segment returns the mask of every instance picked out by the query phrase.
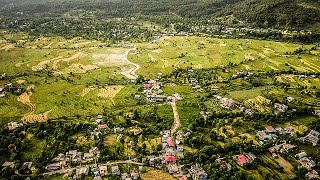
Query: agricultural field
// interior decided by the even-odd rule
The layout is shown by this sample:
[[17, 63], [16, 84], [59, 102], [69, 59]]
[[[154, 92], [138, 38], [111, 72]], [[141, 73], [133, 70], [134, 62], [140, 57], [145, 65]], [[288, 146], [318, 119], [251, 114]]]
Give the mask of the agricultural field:
[[[312, 112], [319, 108], [320, 73], [319, 48], [315, 45], [309, 45], [248, 39], [225, 39], [190, 36], [165, 36], [157, 38], [150, 43], [132, 42], [121, 42], [111, 45], [101, 41], [78, 38], [67, 39], [58, 36], [46, 37], [34, 37], [25, 33], [15, 33], [2, 30], [0, 34], [0, 75], [5, 74], [5, 78], [0, 79], [0, 86], [6, 87], [4, 97], [0, 99], [0, 124], [5, 126], [12, 121], [23, 122], [29, 129], [24, 137], [21, 134], [23, 150], [20, 161], [35, 161], [37, 169], [44, 171], [40, 161], [45, 155], [47, 159], [71, 149], [86, 151], [94, 146], [101, 146], [103, 155], [98, 162], [122, 160], [135, 158], [141, 161], [144, 156], [159, 155], [162, 143], [161, 130], [180, 130], [191, 133], [182, 143], [187, 156], [180, 163], [185, 163], [187, 167], [193, 163], [212, 164], [217, 157], [227, 157], [234, 172], [246, 171], [246, 176], [257, 179], [271, 176], [275, 179], [292, 179], [298, 176], [295, 161], [285, 156], [272, 157], [266, 148], [276, 143], [305, 135], [313, 128], [317, 128], [318, 119]], [[283, 128], [292, 127], [295, 133], [291, 138], [284, 137], [275, 142], [263, 144], [255, 133], [270, 125]], [[253, 151], [259, 158], [254, 167], [241, 167], [231, 160], [232, 155]], [[158, 94], [168, 97], [175, 95], [182, 97], [169, 101], [151, 101], [146, 98], [154, 91], [148, 91], [148, 85], [159, 81]], [[142, 179], [175, 179], [171, 175], [158, 169], [150, 168], [140, 175]], [[298, 148], [305, 150], [313, 157], [317, 152], [313, 147], [294, 141]], [[100, 120], [107, 126], [105, 131], [96, 127], [98, 115], [102, 116]], [[274, 107], [275, 103], [285, 104], [289, 110], [281, 112]], [[58, 147], [63, 150], [56, 150], [50, 154], [44, 155], [49, 147]], [[222, 99], [232, 99], [230, 107], [224, 106]], [[207, 165], [205, 170], [214, 173], [211, 166]], [[94, 135], [97, 130], [101, 133], [101, 138]], [[249, 109], [252, 114], [246, 112], [239, 107]], [[124, 127], [120, 132], [112, 131], [120, 127]], [[60, 180], [61, 176], [55, 175], [51, 177]], [[289, 102], [289, 96], [295, 100]], [[9, 160], [8, 154], [3, 158]], [[42, 128], [49, 130], [43, 133]]]
[[[151, 77], [161, 72], [164, 73], [169, 73], [176, 68], [184, 68], [191, 67], [194, 69], [210, 68], [222, 65], [226, 66], [231, 63], [241, 64], [238, 69], [253, 70], [263, 70], [267, 71], [274, 70], [287, 70], [291, 67], [303, 72], [318, 72], [320, 67], [319, 58], [319, 50], [310, 50], [314, 45], [304, 45], [279, 42], [265, 41], [246, 39], [224, 39], [197, 37], [164, 37], [157, 40], [153, 43], [136, 44], [136, 49], [133, 53], [129, 55], [129, 60], [136, 63], [140, 64], [142, 68], [137, 73], [147, 77]], [[293, 54], [293, 52], [300, 48], [307, 49], [307, 52], [299, 54]]]

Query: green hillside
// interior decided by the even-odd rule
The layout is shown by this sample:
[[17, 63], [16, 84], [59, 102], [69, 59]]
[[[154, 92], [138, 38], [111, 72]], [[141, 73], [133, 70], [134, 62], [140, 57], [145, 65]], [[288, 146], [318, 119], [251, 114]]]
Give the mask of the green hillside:
[[320, 22], [320, 2], [316, 0], [276, 0], [272, 1], [268, 0], [163, 0], [159, 1], [143, 0], [128, 0], [130, 1], [118, 0], [111, 1], [103, 0], [94, 1], [74, 0], [69, 1], [63, 0], [54, 1], [52, 0], [29, 0], [23, 1], [1, 0], [0, 4], [2, 8], [0, 7], [1, 15], [9, 17], [13, 16], [30, 17], [51, 16], [49, 17], [61, 16], [66, 12], [78, 10], [86, 10], [91, 11], [92, 15], [100, 18], [115, 17], [122, 17], [136, 15], [158, 16], [161, 15], [175, 15], [187, 18], [206, 18], [233, 15], [240, 20], [247, 22], [253, 25], [268, 27], [308, 29], [316, 30]]

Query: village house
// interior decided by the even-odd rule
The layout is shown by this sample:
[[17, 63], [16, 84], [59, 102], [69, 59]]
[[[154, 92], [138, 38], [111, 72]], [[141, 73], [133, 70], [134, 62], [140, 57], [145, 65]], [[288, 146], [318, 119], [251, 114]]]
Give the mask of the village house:
[[0, 98], [2, 98], [6, 97], [6, 94], [2, 93], [0, 93]]
[[92, 147], [89, 151], [89, 153], [95, 154], [93, 155], [99, 157], [100, 155], [100, 151], [98, 147]]
[[82, 157], [82, 153], [77, 151], [78, 150], [70, 150], [70, 151], [66, 153], [66, 156], [73, 162], [80, 162], [82, 158], [80, 157]]
[[228, 109], [229, 109], [235, 106], [236, 102], [232, 99], [228, 98], [221, 98], [220, 101], [221, 107]]
[[95, 167], [91, 168], [91, 171], [95, 178], [96, 177], [100, 177], [100, 172], [99, 167]]
[[288, 134], [293, 135], [294, 133], [294, 128], [292, 127], [288, 127], [284, 128], [285, 129], [281, 132], [278, 133], [282, 134], [280, 133], [284, 134]]
[[317, 171], [313, 170], [311, 171], [310, 171], [304, 176], [308, 179], [319, 179], [320, 177]]
[[283, 104], [277, 103], [275, 103], [274, 106], [275, 109], [279, 111], [285, 112], [288, 108], [288, 106]]
[[13, 168], [14, 166], [14, 162], [9, 162], [7, 161], [3, 163], [2, 166], [3, 167], [8, 167]]
[[179, 172], [179, 168], [176, 163], [172, 164], [168, 164], [167, 167], [169, 174], [175, 174]]
[[265, 128], [266, 132], [270, 133], [274, 133], [277, 131], [271, 126], [266, 126]]
[[269, 152], [272, 153], [273, 156], [276, 156], [275, 152], [276, 153], [287, 153], [295, 149], [297, 147], [294, 145], [289, 144], [285, 143], [281, 143], [283, 144], [276, 145], [272, 147], [268, 148]]
[[91, 134], [91, 138], [97, 137], [95, 138], [100, 139], [101, 132], [100, 131], [97, 127], [95, 130], [90, 133]]
[[304, 157], [298, 160], [298, 161], [300, 164], [300, 166], [305, 168], [309, 170], [310, 170], [317, 165], [316, 164], [313, 160], [312, 160], [307, 157]]
[[133, 180], [138, 180], [140, 177], [139, 173], [133, 171], [133, 173], [132, 171], [130, 175]]
[[128, 173], [122, 173], [121, 175], [121, 179], [124, 180], [126, 180], [128, 177], [129, 179], [129, 177]]
[[30, 162], [24, 162], [21, 167], [21, 171], [22, 169], [24, 173], [27, 174], [31, 174], [32, 172], [32, 164], [34, 163]]
[[106, 124], [102, 124], [97, 127], [100, 129], [109, 129], [108, 125]]
[[189, 170], [189, 174], [190, 174], [192, 179], [195, 180], [206, 180], [208, 175], [207, 174], [199, 164], [195, 164], [197, 165], [191, 165], [191, 168]]
[[259, 138], [259, 139], [264, 141], [269, 140], [273, 140], [273, 137], [269, 134], [268, 134], [264, 131], [259, 131], [258, 130], [257, 135]]
[[183, 145], [178, 145], [177, 148], [178, 153], [179, 152], [183, 152], [184, 150]]
[[83, 158], [83, 160], [88, 161], [93, 161], [94, 159], [94, 154], [92, 153], [84, 153]]
[[86, 175], [88, 175], [89, 171], [90, 170], [86, 167], [80, 167], [76, 169], [76, 176], [79, 180], [81, 177], [81, 176]]
[[114, 127], [114, 132], [115, 134], [123, 132], [124, 128], [116, 127], [115, 129]]
[[51, 164], [50, 164], [45, 167], [46, 170], [49, 171], [53, 171], [58, 170], [62, 168], [62, 164], [59, 162]]
[[302, 157], [307, 157], [307, 156], [306, 152], [301, 152], [295, 155], [295, 157], [299, 159], [304, 158]]
[[113, 175], [120, 175], [121, 173], [119, 167], [116, 165], [111, 167], [111, 171]]
[[9, 122], [8, 124], [8, 128], [10, 131], [23, 126], [23, 124], [22, 123], [14, 122]]
[[106, 166], [99, 166], [99, 170], [100, 174], [102, 177], [107, 175], [108, 173], [108, 167]]
[[167, 137], [167, 143], [169, 147], [174, 147], [175, 145], [173, 138], [169, 137], [168, 139]]
[[246, 164], [252, 163], [256, 158], [256, 156], [254, 154], [250, 153], [245, 153], [241, 155], [237, 155], [233, 156], [234, 161], [239, 165], [242, 166]]
[[66, 160], [66, 156], [64, 154], [60, 153], [61, 154], [57, 154], [59, 155], [53, 159], [53, 161], [58, 162]]
[[250, 109], [246, 109], [245, 112], [247, 115], [253, 115], [253, 111]]
[[163, 102], [167, 101], [167, 96], [161, 95], [148, 95], [147, 98], [148, 101], [153, 102]]
[[294, 102], [296, 100], [292, 97], [287, 97], [287, 101], [290, 102]]
[[137, 100], [141, 99], [141, 95], [136, 95], [133, 97]]
[[319, 140], [319, 137], [320, 133], [318, 131], [312, 130], [311, 130], [309, 134], [307, 136], [300, 138], [299, 139], [303, 142], [307, 141], [308, 142], [312, 143], [313, 146], [316, 146]]
[[117, 137], [117, 140], [122, 140], [124, 136], [123, 134], [119, 134]]

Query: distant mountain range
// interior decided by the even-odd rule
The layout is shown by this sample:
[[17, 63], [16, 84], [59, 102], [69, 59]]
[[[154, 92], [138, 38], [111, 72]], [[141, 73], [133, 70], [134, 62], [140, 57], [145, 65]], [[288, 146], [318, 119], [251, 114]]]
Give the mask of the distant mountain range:
[[234, 15], [237, 19], [259, 26], [269, 27], [317, 30], [320, 26], [320, 0], [97, 0], [93, 1], [81, 0], [0, 0], [0, 15], [13, 17], [17, 15], [17, 12], [23, 12], [23, 17], [52, 16], [59, 16], [64, 13], [73, 10], [83, 9], [93, 11], [98, 11], [100, 17], [120, 17], [140, 14], [153, 16], [166, 15], [173, 13], [185, 18], [203, 18], [218, 17], [230, 15]]

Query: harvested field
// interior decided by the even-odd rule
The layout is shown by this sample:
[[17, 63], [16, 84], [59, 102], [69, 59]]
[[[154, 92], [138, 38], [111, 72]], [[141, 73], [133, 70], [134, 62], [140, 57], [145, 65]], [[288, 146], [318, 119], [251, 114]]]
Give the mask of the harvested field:
[[48, 120], [48, 114], [52, 111], [47, 111], [47, 112], [40, 114], [32, 114], [34, 113], [26, 114], [26, 115], [21, 118], [23, 119], [21, 119], [23, 123], [31, 123], [40, 122], [44, 122]]
[[253, 109], [257, 110], [262, 113], [267, 113], [271, 111], [271, 107], [270, 109], [269, 105], [271, 101], [270, 100], [265, 98], [261, 96], [257, 96], [256, 98], [249, 99], [245, 101], [244, 102], [245, 106], [246, 106]]
[[0, 47], [0, 50], [3, 50], [8, 51], [10, 49], [15, 48], [15, 46], [11, 44], [7, 45], [5, 45]]
[[172, 176], [169, 174], [164, 172], [164, 171], [153, 169], [148, 169], [146, 172], [141, 174], [141, 179], [144, 180], [174, 180], [173, 176]]
[[21, 80], [23, 79], [15, 81], [19, 84], [22, 84], [27, 81], [25, 80]]
[[81, 96], [83, 97], [87, 94], [97, 88], [93, 87], [87, 87], [83, 89], [80, 95]]
[[116, 96], [121, 90], [124, 86], [109, 86], [107, 87], [106, 87], [100, 90], [99, 95], [98, 93], [98, 97], [105, 98], [112, 98]]
[[32, 95], [32, 93], [23, 93], [16, 99], [20, 102], [24, 104], [29, 106], [30, 107], [30, 111], [23, 116], [21, 120], [22, 120], [23, 123], [30, 123], [39, 122], [43, 122], [47, 120], [48, 120], [48, 114], [52, 111], [48, 111], [44, 113], [40, 114], [34, 114], [34, 113], [36, 109], [36, 105], [32, 103], [31, 104], [30, 98]]
[[80, 64], [76, 63], [78, 64], [73, 64], [67, 68], [63, 70], [63, 73], [71, 73], [69, 72], [76, 73], [86, 73], [86, 72], [98, 69], [99, 67], [95, 65], [86, 65]]

